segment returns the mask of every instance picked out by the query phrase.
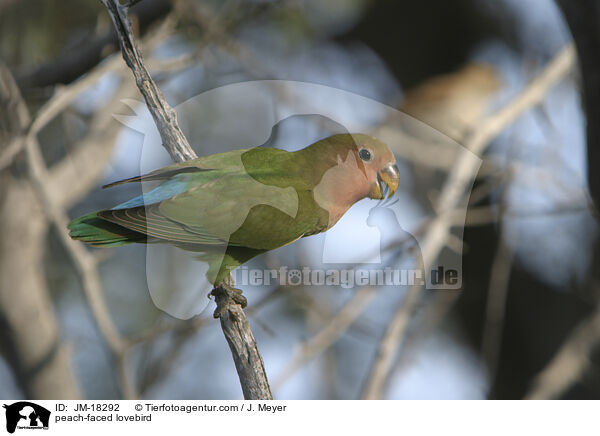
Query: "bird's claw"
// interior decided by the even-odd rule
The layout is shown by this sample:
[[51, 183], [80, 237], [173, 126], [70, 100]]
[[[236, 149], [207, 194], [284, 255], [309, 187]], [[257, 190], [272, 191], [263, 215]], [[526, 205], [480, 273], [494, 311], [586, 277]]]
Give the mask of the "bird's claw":
[[247, 306], [247, 299], [242, 294], [242, 290], [233, 287], [222, 283], [214, 288], [209, 295], [214, 296], [217, 307], [213, 314], [214, 318], [220, 318], [229, 308], [231, 304], [236, 304], [244, 308]]

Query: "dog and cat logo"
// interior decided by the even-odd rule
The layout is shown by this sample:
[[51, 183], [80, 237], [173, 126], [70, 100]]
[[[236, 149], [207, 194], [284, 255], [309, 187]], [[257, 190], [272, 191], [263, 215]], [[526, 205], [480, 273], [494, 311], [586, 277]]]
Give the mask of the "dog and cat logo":
[[4, 405], [6, 417], [6, 429], [10, 434], [14, 433], [16, 429], [42, 429], [46, 430], [48, 429], [51, 412], [45, 408], [34, 403], [25, 401], [21, 401], [8, 405]]

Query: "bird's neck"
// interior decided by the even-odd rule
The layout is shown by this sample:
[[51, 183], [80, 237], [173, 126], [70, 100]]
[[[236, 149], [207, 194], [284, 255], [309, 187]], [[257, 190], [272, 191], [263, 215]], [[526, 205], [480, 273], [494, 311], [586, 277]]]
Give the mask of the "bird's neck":
[[312, 168], [314, 184], [313, 193], [315, 202], [329, 214], [329, 222], [327, 228], [332, 227], [348, 210], [353, 204], [367, 196], [369, 192], [369, 188], [362, 165], [357, 162], [352, 148], [342, 145], [336, 148], [335, 153], [331, 153], [309, 167]]

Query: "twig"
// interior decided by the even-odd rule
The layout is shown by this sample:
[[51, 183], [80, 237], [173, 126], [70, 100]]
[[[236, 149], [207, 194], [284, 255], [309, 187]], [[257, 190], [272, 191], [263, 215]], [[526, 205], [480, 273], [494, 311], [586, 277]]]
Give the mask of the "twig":
[[217, 308], [214, 315], [220, 319], [221, 326], [233, 356], [245, 399], [273, 399], [267, 378], [263, 360], [258, 350], [256, 342], [243, 309], [245, 305], [245, 299], [238, 290], [232, 289], [227, 285], [223, 284], [215, 287], [211, 294], [215, 297]]
[[127, 7], [120, 5], [117, 0], [101, 0], [108, 10], [116, 29], [123, 58], [133, 73], [138, 87], [144, 98], [156, 124], [165, 148], [169, 153], [174, 161], [178, 162], [198, 158], [178, 124], [176, 111], [167, 102], [162, 92], [151, 77], [143, 62], [142, 57], [135, 42], [130, 22], [127, 16]]
[[[182, 321], [152, 328], [129, 339], [130, 345], [144, 344], [153, 341], [162, 335], [173, 333], [175, 345], [169, 347], [167, 357], [156, 362], [148, 362], [147, 367], [144, 369], [140, 378], [140, 392], [143, 393], [165, 376], [169, 371], [183, 349], [181, 346], [188, 337], [196, 333], [209, 322], [209, 317], [196, 317], [182, 322]], [[248, 318], [252, 318], [261, 307], [272, 302], [284, 293], [284, 288], [277, 287], [268, 292], [245, 311]]]
[[591, 316], [576, 327], [555, 356], [536, 378], [530, 391], [526, 394], [525, 399], [553, 399], [559, 397], [579, 380], [590, 364], [590, 355], [600, 342], [600, 304]]
[[[35, 117], [25, 128], [23, 134], [14, 139], [0, 154], [0, 171], [10, 165], [16, 156], [25, 146], [28, 140], [35, 136], [54, 119], [68, 107], [72, 104], [75, 99], [109, 73], [117, 72], [120, 74], [126, 73], [126, 68], [118, 58], [114, 56], [106, 62], [97, 66], [77, 81], [67, 86], [59, 87], [52, 97], [46, 102], [42, 106], [37, 112]], [[146, 46], [150, 48], [155, 46], [162, 38], [172, 30], [173, 22], [167, 18], [165, 21], [166, 25], [160, 26], [161, 28], [148, 37]], [[172, 64], [169, 68], [173, 68]]]
[[296, 372], [312, 359], [317, 356], [334, 343], [348, 328], [364, 310], [376, 294], [373, 287], [366, 287], [359, 290], [353, 297], [331, 320], [326, 326], [315, 335], [304, 343], [276, 378], [274, 384], [276, 390], [279, 387]]
[[14, 139], [11, 143], [0, 155], [0, 170], [11, 164], [15, 156], [24, 148], [28, 141], [37, 136], [44, 127], [67, 107], [72, 103], [74, 99], [96, 82], [108, 72], [116, 70], [119, 64], [115, 58], [105, 64], [95, 69], [83, 79], [71, 85], [59, 89], [39, 110], [35, 118], [27, 127], [24, 134]]
[[[145, 341], [141, 359], [142, 365], [138, 372], [139, 388], [141, 393], [143, 394], [154, 385], [166, 378], [176, 363], [185, 347], [186, 341], [201, 330], [211, 320], [207, 317], [195, 317], [188, 320], [179, 322], [176, 329], [171, 329], [172, 334], [168, 341], [168, 348], [162, 351], [159, 358], [153, 360], [151, 357], [153, 355], [150, 341], [152, 341], [157, 338], [151, 334], [145, 337], [137, 337]], [[156, 334], [166, 333], [165, 329], [155, 329]], [[138, 340], [137, 344], [141, 344]]]
[[485, 317], [482, 338], [481, 352], [488, 369], [489, 378], [492, 382], [496, 375], [502, 340], [505, 315], [506, 303], [514, 254], [513, 250], [505, 243], [504, 224], [502, 224], [501, 230], [498, 235], [498, 246], [494, 258], [490, 275]]
[[[479, 165], [478, 155], [482, 154], [486, 147], [493, 138], [526, 111], [540, 103], [549, 89], [570, 72], [575, 60], [575, 51], [573, 45], [569, 44], [557, 54], [544, 70], [520, 93], [494, 114], [483, 120], [467, 140], [465, 145], [472, 153], [463, 153], [451, 171], [439, 198], [437, 210], [441, 213], [432, 222], [421, 248], [426, 272], [429, 269], [445, 245], [452, 223], [445, 212], [455, 209], [464, 198], [468, 184], [475, 176]], [[401, 344], [410, 320], [420, 300], [422, 286], [412, 286], [397, 310], [379, 345], [376, 356], [368, 376], [363, 398], [368, 399], [381, 398], [398, 349]]]
[[[509, 169], [502, 176], [499, 202], [498, 207], [498, 220], [499, 224], [498, 239], [498, 245], [493, 260], [490, 274], [481, 344], [481, 353], [488, 370], [488, 378], [492, 385], [496, 377], [502, 343], [506, 312], [506, 306], [510, 283], [511, 272], [515, 254], [513, 250], [506, 244], [506, 225], [505, 221], [507, 206], [507, 189], [514, 176], [514, 172]], [[507, 149], [507, 160], [515, 160], [517, 155], [514, 142]]]
[[[162, 139], [163, 145], [169, 153], [174, 161], [180, 162], [197, 157], [178, 124], [176, 111], [167, 102], [164, 96], [147, 71], [135, 42], [130, 23], [127, 17], [127, 8], [121, 5], [115, 0], [101, 0], [108, 10], [116, 29], [123, 58], [133, 73], [138, 87], [143, 96], [154, 119]], [[226, 304], [218, 304], [221, 326], [231, 350], [241, 384], [245, 399], [272, 399], [262, 358], [260, 354], [244, 311], [238, 301], [231, 301], [227, 300]]]
[[250, 76], [256, 78], [268, 75], [263, 63], [259, 62], [244, 46], [238, 43], [236, 39], [230, 36], [226, 25], [212, 9], [206, 4], [188, 0], [175, 0], [175, 12], [183, 19], [191, 19], [201, 26], [207, 38], [222, 50], [238, 60], [240, 64]]

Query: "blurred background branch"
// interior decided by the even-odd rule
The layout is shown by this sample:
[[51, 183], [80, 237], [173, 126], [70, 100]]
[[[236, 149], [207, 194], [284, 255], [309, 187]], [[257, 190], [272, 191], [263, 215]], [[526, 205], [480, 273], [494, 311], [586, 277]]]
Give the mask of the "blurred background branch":
[[[549, 89], [570, 72], [574, 62], [574, 47], [570, 45], [561, 51], [537, 77], [518, 95], [505, 106], [495, 113], [480, 121], [479, 125], [471, 131], [465, 142], [466, 148], [477, 155], [481, 155], [491, 140], [525, 111], [540, 103]], [[414, 285], [408, 292], [398, 309], [379, 345], [377, 355], [369, 374], [363, 395], [363, 399], [377, 399], [382, 397], [396, 353], [402, 342], [411, 319], [420, 300], [423, 287]], [[441, 193], [437, 210], [441, 212], [457, 208], [463, 201], [468, 182], [478, 169], [479, 164], [474, 154], [463, 154], [455, 164]], [[445, 219], [438, 219], [430, 224], [425, 242], [422, 247], [425, 271], [429, 270], [445, 245], [452, 223]]]
[[[3, 328], [2, 343], [3, 354], [7, 356], [24, 391], [32, 398], [79, 398], [79, 385], [70, 368], [68, 349], [61, 339], [43, 274], [42, 258], [44, 242], [43, 237], [47, 224], [30, 184], [23, 184], [9, 175], [3, 173], [0, 217], [3, 235], [0, 247], [0, 305]], [[2, 104], [2, 124], [7, 127], [3, 132], [3, 142], [9, 139], [11, 134], [17, 136], [30, 123], [29, 114], [14, 80], [4, 65], [0, 64], [0, 88]]]
[[591, 364], [590, 357], [600, 340], [600, 310], [596, 310], [593, 314], [574, 329], [553, 358], [536, 378], [531, 389], [524, 398], [534, 400], [558, 398], [579, 381]]

